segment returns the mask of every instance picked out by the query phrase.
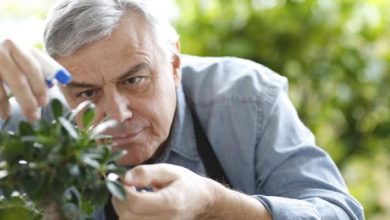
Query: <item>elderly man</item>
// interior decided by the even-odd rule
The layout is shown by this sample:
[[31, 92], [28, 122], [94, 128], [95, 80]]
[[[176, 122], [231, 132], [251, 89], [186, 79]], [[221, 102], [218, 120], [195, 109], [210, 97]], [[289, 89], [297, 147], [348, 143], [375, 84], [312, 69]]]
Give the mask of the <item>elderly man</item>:
[[[287, 80], [266, 68], [253, 62], [235, 58], [204, 58], [181, 55], [177, 33], [146, 0], [64, 0], [57, 4], [49, 16], [45, 32], [45, 45], [47, 53], [69, 70], [73, 79], [69, 85], [59, 87], [71, 109], [87, 99], [93, 101], [97, 107], [97, 121], [107, 118], [118, 120], [119, 125], [105, 132], [113, 137], [114, 150], [123, 149], [129, 153], [116, 162], [122, 165], [136, 167], [129, 170], [124, 180], [127, 186], [127, 201], [112, 199], [113, 206], [120, 219], [364, 219], [361, 205], [350, 196], [339, 172], [327, 154], [316, 146], [313, 135], [300, 121], [294, 108], [287, 96]], [[40, 118], [39, 108], [45, 106], [49, 99], [40, 64], [30, 53], [10, 40], [4, 40], [0, 48], [0, 80], [6, 83], [13, 92], [26, 118], [36, 120]], [[4, 87], [0, 84], [0, 111], [2, 118], [8, 117], [12, 112]], [[98, 214], [95, 218], [112, 219], [107, 212]], [[152, 187], [153, 191], [137, 191], [135, 187]]]

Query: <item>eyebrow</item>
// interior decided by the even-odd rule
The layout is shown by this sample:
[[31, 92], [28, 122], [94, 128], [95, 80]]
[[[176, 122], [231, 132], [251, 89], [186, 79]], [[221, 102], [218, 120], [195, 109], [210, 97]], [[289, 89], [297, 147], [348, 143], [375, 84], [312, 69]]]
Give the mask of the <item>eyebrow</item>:
[[73, 82], [71, 82], [68, 84], [63, 86], [66, 88], [72, 89], [75, 88], [95, 88], [99, 86], [96, 85], [87, 83], [79, 82], [71, 81]]
[[[123, 80], [133, 75], [141, 70], [150, 68], [149, 64], [145, 62], [143, 62], [133, 66], [114, 80], [114, 82], [122, 81]], [[88, 83], [73, 81], [66, 85], [66, 87], [70, 89], [75, 88], [95, 88], [100, 87], [97, 85]]]
[[150, 65], [147, 63], [146, 62], [142, 62], [132, 67], [124, 73], [120, 75], [120, 76], [116, 78], [116, 82], [119, 81], [125, 80], [126, 79], [133, 75], [142, 70], [146, 70], [150, 69]]

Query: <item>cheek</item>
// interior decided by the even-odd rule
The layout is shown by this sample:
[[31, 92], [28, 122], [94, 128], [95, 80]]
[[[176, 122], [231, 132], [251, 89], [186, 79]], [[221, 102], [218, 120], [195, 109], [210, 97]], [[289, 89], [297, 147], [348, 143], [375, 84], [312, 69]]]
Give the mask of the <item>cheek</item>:
[[170, 84], [166, 86], [168, 87], [163, 88], [163, 91], [159, 92], [160, 96], [158, 100], [159, 103], [155, 106], [158, 108], [155, 108], [156, 114], [158, 114], [160, 118], [162, 125], [166, 131], [168, 133], [170, 129], [173, 119], [176, 108], [176, 101], [177, 103], [176, 96], [176, 88], [173, 82]]
[[155, 136], [159, 136], [165, 140], [168, 136], [173, 119], [176, 107], [176, 88], [173, 82], [161, 84], [160, 82], [159, 86], [154, 87], [153, 94], [148, 98], [144, 98], [144, 106], [148, 108], [139, 109], [139, 113], [152, 124], [152, 130]]

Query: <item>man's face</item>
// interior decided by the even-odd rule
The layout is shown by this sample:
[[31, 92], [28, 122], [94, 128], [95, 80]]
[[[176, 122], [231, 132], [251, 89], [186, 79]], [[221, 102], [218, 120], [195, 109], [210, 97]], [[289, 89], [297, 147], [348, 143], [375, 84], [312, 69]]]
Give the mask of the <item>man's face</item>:
[[[157, 44], [148, 26], [139, 15], [135, 14], [123, 17], [119, 25], [109, 37], [86, 47], [67, 57], [58, 57], [58, 61], [71, 72], [73, 79], [71, 85], [60, 87], [71, 108], [75, 108], [80, 103], [87, 100], [92, 100], [97, 106], [97, 116], [96, 121], [100, 121], [105, 117], [116, 120], [121, 123], [116, 127], [108, 129], [105, 133], [113, 136], [114, 150], [120, 149], [127, 150], [128, 154], [117, 162], [123, 165], [136, 165], [152, 157], [160, 146], [167, 140], [173, 119], [176, 106], [176, 89], [180, 81], [180, 62], [178, 54], [172, 58], [165, 55]], [[80, 126], [80, 120], [76, 121]]]

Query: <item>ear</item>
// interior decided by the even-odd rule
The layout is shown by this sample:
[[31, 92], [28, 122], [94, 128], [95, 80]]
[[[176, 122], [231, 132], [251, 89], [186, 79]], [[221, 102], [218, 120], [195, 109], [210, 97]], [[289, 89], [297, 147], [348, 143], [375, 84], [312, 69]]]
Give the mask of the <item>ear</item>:
[[181, 79], [181, 63], [180, 48], [180, 44], [179, 40], [175, 42], [174, 48], [174, 52], [172, 57], [172, 61], [171, 61], [173, 69], [174, 79], [176, 88], [180, 85]]

